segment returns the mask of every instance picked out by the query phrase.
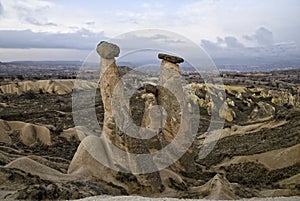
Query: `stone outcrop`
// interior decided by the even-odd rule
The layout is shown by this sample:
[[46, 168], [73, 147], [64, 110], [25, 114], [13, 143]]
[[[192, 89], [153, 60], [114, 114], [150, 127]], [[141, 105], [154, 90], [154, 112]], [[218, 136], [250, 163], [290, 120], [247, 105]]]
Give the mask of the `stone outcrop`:
[[[65, 79], [55, 79], [53, 80], [45, 80], [29, 81], [31, 80], [13, 83], [0, 86], [0, 93], [7, 94], [20, 94], [28, 92], [41, 93], [52, 94], [56, 94], [60, 95], [67, 94], [71, 93], [74, 85], [75, 80], [69, 79], [63, 80]], [[77, 82], [77, 88], [80, 89], [90, 89], [95, 88], [95, 83], [89, 82], [86, 80], [82, 80], [79, 82]]]
[[275, 108], [271, 105], [265, 102], [258, 102], [257, 104], [251, 113], [248, 120], [256, 122], [269, 120], [273, 118], [275, 115]]
[[292, 93], [285, 91], [268, 90], [263, 90], [261, 93], [261, 97], [266, 98], [270, 98], [272, 103], [276, 104], [277, 105], [283, 106], [284, 105], [288, 105], [298, 107], [300, 106], [300, 98], [299, 93], [293, 95]]
[[69, 141], [75, 140], [80, 141], [81, 141], [86, 137], [89, 135], [90, 135], [94, 134], [90, 132], [86, 127], [80, 126], [75, 126], [77, 127], [67, 129], [63, 131], [60, 135], [62, 137]]
[[[231, 122], [236, 118], [236, 114], [232, 108], [230, 108], [235, 106], [235, 102], [229, 98], [226, 98], [226, 100], [222, 100], [223, 95], [218, 93], [220, 93], [219, 89], [214, 89], [214, 86], [207, 87], [207, 86], [203, 84], [191, 83], [186, 86], [185, 89], [188, 98], [193, 101], [198, 103], [199, 106], [206, 109], [208, 114], [212, 116], [212, 110], [214, 109], [218, 109], [218, 114], [220, 118], [222, 118], [229, 122]], [[216, 101], [220, 102], [221, 106], [217, 108], [215, 104], [213, 103], [212, 98]], [[190, 93], [187, 91], [191, 90], [192, 92]]]
[[[100, 86], [102, 99], [104, 107], [104, 113], [103, 130], [105, 134], [112, 144], [122, 149], [126, 152], [131, 153], [135, 153], [144, 154], [149, 153], [146, 143], [141, 140], [126, 135], [128, 134], [123, 132], [120, 128], [125, 128], [134, 129], [129, 132], [139, 133], [139, 130], [135, 130], [135, 127], [132, 126], [128, 120], [131, 116], [126, 116], [122, 113], [119, 113], [120, 110], [125, 110], [126, 114], [130, 113], [129, 105], [126, 104], [124, 95], [123, 84], [120, 80], [120, 75], [116, 66], [115, 59], [110, 57], [119, 55], [119, 49], [117, 45], [105, 42], [101, 42], [97, 47], [97, 51], [101, 57], [101, 62], [100, 67], [101, 71]], [[137, 175], [137, 179], [141, 185], [147, 186], [151, 188], [155, 191], [160, 188], [161, 183], [158, 171], [153, 173]], [[136, 169], [142, 169], [144, 165], [141, 161], [137, 161], [129, 156], [127, 159], [131, 168]], [[114, 98], [120, 100], [117, 105], [113, 105], [113, 99], [113, 94], [118, 96]], [[117, 112], [118, 118], [122, 121], [116, 122], [116, 121], [114, 116], [114, 112]], [[120, 115], [124, 115], [122, 118]], [[147, 161], [150, 163], [152, 161]]]
[[[179, 66], [175, 63], [184, 62], [181, 58], [163, 54], [159, 54], [158, 57], [163, 59], [161, 63], [160, 74], [158, 82], [158, 92], [157, 101], [160, 106], [163, 107], [167, 115], [165, 123], [162, 129], [163, 138], [161, 144], [166, 145], [171, 142], [179, 132], [186, 132], [186, 136], [190, 135], [193, 131], [192, 130], [191, 119], [188, 119], [190, 116], [188, 108], [188, 104], [183, 90], [181, 72], [180, 74]], [[195, 166], [193, 157], [191, 149], [189, 149], [180, 160], [176, 162], [174, 170], [177, 171], [184, 171], [191, 172], [195, 171]], [[182, 125], [183, 129], [180, 128]]]
[[240, 197], [236, 196], [235, 191], [236, 185], [235, 185], [231, 183], [223, 176], [219, 174], [216, 174], [213, 178], [203, 185], [198, 187], [194, 187], [189, 191], [196, 193], [203, 195], [207, 195], [203, 198], [207, 199], [212, 200], [230, 200], [237, 199]]
[[230, 108], [229, 107], [227, 103], [228, 102], [224, 102], [224, 103], [220, 109], [219, 110], [219, 117], [223, 118], [224, 119], [229, 122], [232, 122], [236, 117], [236, 115], [234, 111]]
[[10, 144], [12, 141], [10, 136], [14, 133], [18, 133], [18, 137], [23, 144], [28, 146], [32, 146], [37, 143], [41, 143], [47, 145], [51, 145], [51, 139], [50, 130], [44, 126], [34, 125], [35, 124], [26, 123], [18, 121], [8, 121], [0, 120], [0, 134], [1, 132], [0, 142], [4, 142], [5, 143]]
[[[101, 72], [99, 86], [101, 90], [101, 94], [104, 108], [103, 133], [101, 137], [97, 137], [89, 135], [83, 139], [69, 167], [68, 173], [73, 174], [80, 172], [84, 175], [89, 174], [104, 180], [112, 182], [125, 188], [130, 193], [139, 193], [133, 190], [133, 184], [125, 184], [114, 179], [118, 173], [117, 168], [113, 170], [104, 166], [100, 161], [104, 161], [109, 166], [116, 167], [115, 162], [121, 168], [129, 168], [129, 170], [142, 170], [146, 164], [159, 167], [164, 167], [165, 160], [155, 158], [151, 161], [135, 160], [130, 153], [141, 154], [149, 154], [160, 150], [172, 142], [179, 132], [182, 132], [184, 137], [177, 139], [183, 146], [177, 149], [183, 149], [184, 155], [176, 162], [167, 169], [175, 175], [181, 171], [192, 172], [196, 170], [191, 146], [186, 152], [185, 144], [192, 144], [186, 136], [191, 135], [191, 132], [197, 131], [197, 126], [192, 125], [191, 113], [181, 83], [181, 76], [179, 67], [176, 63], [183, 62], [183, 59], [168, 55], [159, 55], [162, 60], [159, 80], [157, 86], [149, 84], [144, 86], [145, 92], [142, 97], [145, 105], [143, 118], [141, 122], [141, 128], [132, 125], [129, 120], [131, 111], [129, 105], [125, 100], [124, 86], [119, 74], [114, 57], [119, 55], [119, 49], [116, 45], [105, 42], [101, 42], [97, 47], [97, 52], [101, 56], [100, 71]], [[160, 192], [162, 189], [162, 185], [168, 185], [161, 177], [161, 172], [156, 171], [151, 173], [137, 174], [134, 175], [138, 184], [149, 192]], [[123, 159], [124, 163], [119, 163], [111, 145], [117, 147], [127, 153]], [[161, 157], [178, 159], [177, 152], [172, 151]], [[151, 134], [153, 137], [145, 139], [143, 134]], [[128, 134], [134, 133], [139, 135], [135, 138]], [[64, 131], [67, 138], [74, 134], [69, 134]]]
[[112, 94], [120, 79], [120, 76], [113, 55], [119, 55], [119, 49], [116, 45], [105, 42], [101, 42], [97, 47], [97, 53], [101, 56], [100, 71], [101, 75], [100, 76], [100, 81], [99, 85], [100, 85], [102, 101], [103, 101], [104, 111], [103, 130], [105, 134], [110, 141], [115, 144], [121, 144], [121, 139], [117, 139], [117, 136], [113, 133], [116, 129], [116, 123], [113, 117], [112, 100]]
[[[143, 161], [138, 161], [131, 157], [129, 153], [141, 154], [145, 154], [149, 153], [148, 147], [142, 139], [137, 139], [127, 135], [127, 131], [134, 133], [139, 133], [139, 131], [128, 121], [130, 117], [130, 110], [129, 106], [125, 101], [123, 85], [116, 64], [115, 57], [118, 56], [120, 51], [117, 45], [106, 42], [101, 42], [97, 47], [97, 51], [101, 58], [100, 67], [100, 79], [99, 86], [101, 90], [101, 93], [104, 109], [103, 132], [101, 137], [89, 136], [84, 138], [75, 155], [69, 168], [69, 174], [84, 169], [88, 169], [95, 176], [101, 179], [110, 181], [115, 183], [115, 178], [118, 173], [116, 170], [122, 171], [126, 170], [130, 173], [139, 170], [143, 170]], [[140, 174], [135, 175], [137, 181], [136, 185], [143, 186], [149, 193], [160, 191], [162, 186], [159, 172]], [[121, 157], [116, 153], [114, 151], [113, 146], [128, 154]], [[94, 161], [88, 167], [84, 168], [87, 165], [85, 160], [82, 160], [83, 155], [88, 161]], [[116, 168], [113, 170], [105, 167], [100, 161], [104, 161], [108, 166]], [[127, 189], [129, 193], [134, 193], [129, 185]], [[100, 146], [93, 146], [93, 144], [97, 144]], [[151, 165], [155, 166], [153, 160]], [[124, 131], [124, 128], [131, 129]], [[116, 121], [116, 116], [120, 120]], [[116, 99], [117, 103], [112, 99]], [[122, 162], [118, 161], [120, 158]], [[146, 161], [150, 163], [151, 161]]]

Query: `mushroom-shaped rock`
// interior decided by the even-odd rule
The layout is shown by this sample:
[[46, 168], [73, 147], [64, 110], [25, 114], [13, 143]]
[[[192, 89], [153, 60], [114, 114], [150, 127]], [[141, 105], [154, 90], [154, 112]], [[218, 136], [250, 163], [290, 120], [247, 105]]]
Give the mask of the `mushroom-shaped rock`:
[[105, 41], [101, 41], [97, 46], [97, 51], [100, 56], [105, 59], [114, 59], [114, 58], [119, 56], [120, 50], [120, 48], [116, 45], [112, 43], [109, 43]]
[[184, 59], [180, 57], [170, 55], [161, 53], [159, 53], [158, 56], [159, 59], [163, 59], [164, 60], [175, 64], [184, 62]]
[[[173, 141], [178, 132], [183, 133], [192, 133], [196, 130], [191, 124], [192, 113], [190, 113], [187, 101], [183, 90], [181, 74], [179, 67], [178, 62], [183, 62], [184, 60], [178, 57], [164, 54], [159, 54], [158, 57], [162, 59], [159, 78], [157, 86], [157, 102], [165, 111], [167, 115], [165, 123], [162, 127], [162, 131], [163, 139], [159, 142], [163, 145], [166, 145]], [[194, 172], [196, 169], [193, 159], [192, 148], [190, 148], [171, 168], [176, 171]], [[183, 144], [187, 144], [191, 143], [187, 137], [181, 141]], [[176, 157], [174, 154], [172, 157]]]

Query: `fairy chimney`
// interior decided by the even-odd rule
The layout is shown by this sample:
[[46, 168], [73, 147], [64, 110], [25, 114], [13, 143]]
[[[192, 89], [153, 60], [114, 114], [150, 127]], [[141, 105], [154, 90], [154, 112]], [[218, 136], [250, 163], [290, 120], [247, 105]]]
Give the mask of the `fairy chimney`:
[[[118, 46], [114, 44], [106, 42], [101, 42], [97, 47], [97, 51], [101, 58], [100, 67], [100, 86], [102, 99], [104, 107], [104, 114], [103, 129], [104, 133], [113, 145], [117, 146], [124, 151], [128, 153], [142, 154], [146, 154], [150, 152], [149, 151], [144, 141], [143, 140], [134, 138], [121, 131], [120, 128], [125, 128], [134, 129], [134, 127], [130, 125], [130, 121], [127, 121], [126, 117], [121, 117], [122, 121], [117, 122], [123, 124], [118, 126], [114, 117], [114, 113], [116, 110], [119, 111], [125, 109], [130, 113], [130, 109], [128, 105], [124, 104], [124, 93], [123, 84], [119, 73], [117, 67], [116, 62], [114, 58], [119, 56], [120, 50]], [[158, 172], [154, 172], [152, 173], [148, 173], [136, 175], [136, 177], [139, 183], [144, 186], [150, 191], [159, 191], [161, 187], [161, 181], [160, 176]], [[133, 169], [143, 169], [143, 161], [139, 161], [131, 160], [130, 154], [128, 156], [126, 164], [130, 166]], [[113, 93], [118, 96], [118, 103], [113, 105], [112, 97], [116, 99], [116, 97], [113, 97]], [[138, 133], [138, 130], [132, 131]], [[153, 163], [151, 160], [147, 162]], [[117, 90], [117, 92], [113, 90]]]
[[[162, 129], [164, 139], [162, 144], [166, 145], [172, 142], [172, 141], [176, 136], [179, 132], [183, 132], [185, 136], [190, 135], [192, 127], [191, 122], [190, 115], [188, 112], [188, 106], [185, 97], [182, 84], [182, 78], [178, 63], [184, 62], [184, 59], [175, 56], [164, 54], [159, 54], [158, 58], [162, 59], [160, 70], [160, 74], [158, 82], [158, 94], [157, 101], [159, 105], [163, 107], [167, 115], [165, 123]], [[190, 147], [187, 152], [171, 167], [174, 171], [182, 171], [193, 172], [196, 170], [194, 162], [194, 158]], [[186, 140], [190, 140], [188, 137]], [[187, 145], [190, 142], [186, 142]]]

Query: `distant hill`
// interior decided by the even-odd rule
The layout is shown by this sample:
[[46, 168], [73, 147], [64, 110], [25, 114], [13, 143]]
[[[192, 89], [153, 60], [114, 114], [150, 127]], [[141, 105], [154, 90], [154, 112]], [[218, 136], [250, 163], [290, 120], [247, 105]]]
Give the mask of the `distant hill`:
[[4, 62], [2, 63], [9, 64], [18, 64], [35, 65], [78, 65], [78, 66], [82, 65], [83, 62], [81, 61], [13, 61], [11, 62]]
[[[296, 61], [286, 61], [276, 62], [272, 63], [272, 62], [263, 63], [262, 61], [248, 60], [247, 61], [242, 59], [240, 60], [233, 61], [227, 58], [217, 58], [212, 60], [220, 72], [268, 72], [276, 70], [283, 70], [300, 69], [300, 64]], [[12, 65], [35, 66], [55, 66], [74, 67], [84, 69], [94, 70], [99, 68], [99, 63], [93, 62], [88, 63], [83, 61], [65, 61], [16, 61], [6, 62], [0, 61], [0, 65]], [[139, 69], [138, 71], [150, 73], [159, 71], [160, 64], [159, 60], [157, 63], [145, 62], [138, 62], [118, 61], [117, 59], [117, 66], [125, 66], [129, 67], [133, 69]], [[204, 70], [201, 65], [192, 67], [189, 63], [185, 62], [180, 65], [182, 71], [189, 72], [195, 72], [197, 68], [197, 70]]]

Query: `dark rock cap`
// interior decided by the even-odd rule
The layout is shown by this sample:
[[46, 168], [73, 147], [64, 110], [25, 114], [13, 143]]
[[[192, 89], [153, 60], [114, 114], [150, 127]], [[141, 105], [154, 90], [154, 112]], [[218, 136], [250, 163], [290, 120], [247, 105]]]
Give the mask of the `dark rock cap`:
[[97, 51], [99, 55], [103, 58], [108, 59], [112, 59], [119, 56], [120, 50], [120, 48], [116, 45], [112, 43], [109, 43], [105, 41], [101, 41], [97, 46]]
[[159, 53], [158, 56], [159, 59], [162, 59], [170, 62], [175, 64], [184, 62], [184, 59], [180, 57], [170, 55], [161, 53]]

